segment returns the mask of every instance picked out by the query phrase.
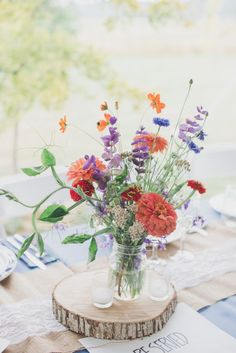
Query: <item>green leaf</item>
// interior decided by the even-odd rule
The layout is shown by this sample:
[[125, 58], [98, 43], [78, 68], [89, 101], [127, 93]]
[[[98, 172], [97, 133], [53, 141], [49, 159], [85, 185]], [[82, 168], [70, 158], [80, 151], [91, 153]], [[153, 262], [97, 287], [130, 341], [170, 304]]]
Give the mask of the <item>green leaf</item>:
[[128, 174], [128, 169], [127, 165], [125, 165], [124, 170], [123, 169], [122, 173], [115, 177], [115, 181], [119, 183], [119, 184], [123, 183], [123, 182], [126, 178]]
[[73, 234], [75, 235], [68, 236], [64, 239], [62, 243], [65, 244], [74, 244], [81, 243], [79, 244], [83, 243], [88, 240], [91, 239], [92, 235], [86, 234], [79, 234], [81, 235]]
[[17, 257], [20, 258], [27, 249], [28, 249], [32, 242], [34, 238], [35, 234], [34, 232], [30, 237], [26, 238], [22, 245], [20, 250], [18, 252]]
[[23, 168], [21, 169], [26, 175], [30, 176], [34, 176], [39, 175], [47, 169], [45, 166], [35, 166], [37, 167], [27, 168]]
[[173, 197], [176, 193], [180, 191], [186, 183], [187, 182], [184, 182], [174, 187], [172, 191], [171, 191], [169, 196]]
[[39, 218], [42, 221], [46, 222], [55, 223], [62, 220], [66, 214], [67, 215], [69, 213], [67, 209], [64, 205], [53, 204], [53, 205], [48, 206], [42, 213]]
[[38, 246], [40, 251], [40, 255], [42, 255], [44, 252], [44, 242], [42, 237], [40, 233], [37, 233], [37, 238]]
[[94, 237], [91, 240], [89, 248], [89, 255], [88, 262], [91, 262], [95, 260], [97, 252], [97, 243]]
[[54, 156], [49, 150], [45, 148], [46, 149], [43, 149], [41, 156], [41, 160], [44, 167], [51, 167], [56, 165], [56, 160]]

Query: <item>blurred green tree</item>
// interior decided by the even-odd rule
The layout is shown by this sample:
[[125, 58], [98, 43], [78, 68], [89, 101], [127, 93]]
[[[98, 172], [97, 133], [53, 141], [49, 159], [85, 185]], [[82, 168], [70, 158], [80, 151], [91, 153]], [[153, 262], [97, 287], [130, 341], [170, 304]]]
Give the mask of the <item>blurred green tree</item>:
[[104, 59], [90, 47], [80, 43], [74, 27], [75, 19], [70, 7], [58, 7], [56, 3], [49, 0], [16, 0], [12, 1], [2, 0], [0, 4], [0, 101], [5, 117], [0, 126], [1, 131], [12, 119], [16, 120], [35, 103], [39, 102], [47, 108], [52, 107], [66, 100], [73, 82], [71, 75], [72, 69], [92, 79], [100, 79], [104, 72]]
[[110, 0], [110, 4], [113, 8], [113, 12], [115, 16], [112, 15], [107, 18], [105, 22], [107, 28], [112, 29], [118, 24], [124, 22], [129, 22], [137, 16], [145, 18], [150, 21], [151, 24], [155, 25], [159, 25], [168, 20], [173, 19], [184, 19], [185, 11], [189, 7], [185, 0], [156, 0], [148, 2], [137, 0]]
[[49, 0], [16, 0], [12, 1], [6, 0], [0, 0], [0, 107], [2, 111], [0, 118], [0, 132], [14, 122], [14, 146], [13, 150], [14, 170], [17, 171], [17, 156], [18, 122], [22, 115], [36, 103], [40, 103], [46, 108], [52, 108], [67, 100], [69, 94], [73, 88], [78, 88], [78, 83], [83, 75], [89, 79], [103, 81], [104, 86], [119, 95], [126, 90], [134, 97], [138, 95], [137, 91], [117, 79], [116, 74], [110, 69], [104, 57], [90, 46], [80, 42], [78, 35], [78, 13], [70, 3], [66, 6], [60, 6], [60, 2]]
[[[13, 151], [14, 168], [16, 172], [17, 163], [18, 121], [27, 110], [31, 109], [34, 104], [39, 103], [46, 108], [55, 108], [68, 99], [69, 94], [73, 88], [77, 88], [82, 76], [92, 80], [98, 80], [115, 95], [119, 97], [128, 95], [138, 99], [140, 98], [140, 92], [119, 79], [109, 66], [103, 55], [95, 51], [93, 47], [80, 42], [78, 34], [78, 10], [73, 7], [79, 4], [68, 2], [67, 6], [61, 6], [60, 1], [48, 0], [16, 0], [12, 1], [6, 0], [0, 0], [0, 108], [3, 112], [0, 116], [0, 132], [14, 122], [14, 146]], [[123, 18], [141, 13], [148, 16], [152, 20], [170, 17], [174, 13], [179, 5], [180, 0], [163, 0], [144, 6], [137, 0], [110, 0], [109, 6], [121, 10]], [[106, 24], [112, 28], [113, 19], [108, 17]], [[119, 15], [114, 21], [119, 23]]]

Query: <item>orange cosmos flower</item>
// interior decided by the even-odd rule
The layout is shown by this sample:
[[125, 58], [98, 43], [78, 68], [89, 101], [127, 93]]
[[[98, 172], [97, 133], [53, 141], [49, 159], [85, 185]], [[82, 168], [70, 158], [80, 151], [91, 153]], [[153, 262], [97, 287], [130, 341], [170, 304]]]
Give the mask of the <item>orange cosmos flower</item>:
[[67, 117], [65, 114], [64, 117], [59, 120], [60, 131], [63, 133], [64, 133], [66, 129], [68, 124], [67, 123]]
[[95, 165], [91, 164], [87, 169], [83, 169], [85, 164], [88, 161], [84, 158], [82, 158], [78, 160], [71, 164], [67, 173], [68, 179], [69, 180], [74, 180], [74, 182], [77, 182], [82, 179], [88, 181], [94, 181], [92, 176], [93, 176], [95, 169], [95, 168], [101, 170], [99, 171], [103, 171], [107, 168], [106, 167], [98, 158], [96, 158]]
[[[168, 145], [168, 141], [164, 138], [152, 133], [147, 133], [149, 134], [139, 134], [135, 136], [134, 141], [137, 141], [137, 143], [138, 146], [148, 146], [149, 150], [149, 151], [151, 154], [159, 152], [163, 152], [167, 147]], [[141, 141], [142, 142], [138, 142], [140, 139]]]
[[155, 109], [157, 113], [161, 113], [161, 110], [165, 108], [165, 103], [161, 102], [160, 99], [160, 94], [156, 93], [158, 94], [152, 93], [154, 94], [150, 93], [147, 96], [150, 101], [151, 101], [150, 106], [154, 109]]
[[104, 114], [105, 120], [101, 120], [98, 122], [97, 123], [97, 128], [100, 132], [104, 131], [107, 126], [109, 125], [111, 116], [111, 115], [106, 113]]
[[140, 222], [144, 227], [148, 234], [159, 237], [167, 235], [171, 233], [175, 230], [177, 217], [176, 213], [172, 205], [165, 200], [161, 195], [154, 193], [147, 193], [142, 195], [137, 204], [136, 220]]

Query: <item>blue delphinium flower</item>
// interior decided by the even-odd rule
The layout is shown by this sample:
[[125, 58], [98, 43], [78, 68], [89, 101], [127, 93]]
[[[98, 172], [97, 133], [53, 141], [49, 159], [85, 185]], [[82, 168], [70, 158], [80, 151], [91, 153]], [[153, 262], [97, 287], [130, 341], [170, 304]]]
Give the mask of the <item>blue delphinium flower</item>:
[[206, 136], [208, 135], [202, 130], [197, 134], [197, 138], [202, 141], [204, 141]]
[[156, 117], [153, 118], [153, 123], [156, 125], [160, 126], [167, 127], [170, 125], [170, 121], [167, 119]]
[[198, 146], [191, 140], [190, 140], [186, 142], [190, 150], [191, 150], [195, 153], [197, 154], [200, 153], [203, 148]]

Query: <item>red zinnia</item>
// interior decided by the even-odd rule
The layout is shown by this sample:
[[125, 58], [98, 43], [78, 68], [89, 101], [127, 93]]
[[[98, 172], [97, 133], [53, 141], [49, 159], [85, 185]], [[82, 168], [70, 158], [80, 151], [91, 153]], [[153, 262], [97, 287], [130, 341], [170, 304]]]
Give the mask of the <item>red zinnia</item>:
[[134, 187], [131, 187], [127, 190], [121, 193], [121, 197], [123, 201], [133, 201], [137, 202], [140, 198], [141, 197], [141, 193], [140, 189], [136, 186], [132, 186]]
[[167, 235], [171, 233], [175, 230], [177, 217], [176, 213], [172, 205], [165, 200], [161, 195], [154, 193], [147, 193], [142, 195], [137, 204], [138, 208], [136, 214], [136, 219], [143, 225], [145, 229], [150, 235], [155, 236], [162, 236]]
[[202, 185], [203, 184], [199, 182], [194, 180], [188, 180], [187, 185], [194, 190], [198, 191], [201, 195], [202, 194], [206, 192], [206, 188]]
[[[94, 192], [95, 191], [94, 187], [91, 183], [86, 180], [82, 180], [74, 182], [73, 182], [72, 186], [75, 188], [76, 188], [80, 187], [81, 189], [86, 195], [91, 196]], [[70, 190], [70, 195], [73, 200], [76, 201], [76, 202], [81, 200], [82, 198], [78, 193], [73, 190]]]

